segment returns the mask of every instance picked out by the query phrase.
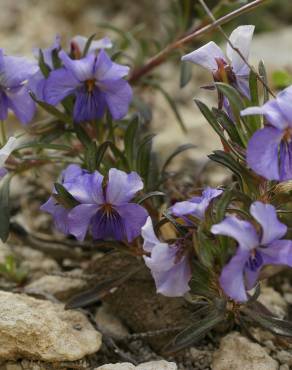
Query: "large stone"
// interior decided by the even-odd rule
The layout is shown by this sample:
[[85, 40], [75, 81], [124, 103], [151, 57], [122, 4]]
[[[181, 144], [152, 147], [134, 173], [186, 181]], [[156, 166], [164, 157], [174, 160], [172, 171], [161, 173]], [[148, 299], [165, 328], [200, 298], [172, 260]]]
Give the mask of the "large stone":
[[162, 360], [160, 361], [153, 361], [145, 363], [139, 364], [141, 365], [135, 366], [130, 363], [120, 363], [103, 365], [94, 370], [177, 370], [177, 365], [173, 362], [169, 362]]
[[238, 333], [232, 332], [223, 338], [220, 343], [220, 348], [213, 354], [212, 370], [278, 370], [279, 365], [273, 358], [268, 355], [264, 348], [257, 344], [252, 342]]
[[101, 345], [101, 334], [97, 332], [82, 313], [75, 311], [65, 311], [63, 305], [37, 299], [23, 295], [6, 292], [0, 292], [0, 360], [15, 360], [19, 358], [23, 358], [34, 359], [51, 362], [62, 361], [74, 361], [80, 359], [89, 354], [97, 352]]
[[49, 294], [62, 301], [65, 301], [85, 288], [87, 285], [86, 281], [84, 280], [73, 277], [67, 277], [52, 275], [46, 275], [34, 281], [26, 286], [25, 288], [28, 293], [31, 291], [32, 293]]
[[288, 305], [284, 298], [276, 291], [271, 287], [263, 286], [261, 290], [261, 292], [260, 296], [258, 300], [265, 306], [275, 315], [280, 318], [284, 318], [287, 312]]

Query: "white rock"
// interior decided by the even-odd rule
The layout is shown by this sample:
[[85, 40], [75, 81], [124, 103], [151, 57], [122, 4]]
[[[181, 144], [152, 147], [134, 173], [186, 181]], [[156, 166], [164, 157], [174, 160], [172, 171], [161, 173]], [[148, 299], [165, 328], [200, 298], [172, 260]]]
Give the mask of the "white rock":
[[264, 348], [257, 344], [252, 342], [238, 333], [233, 332], [221, 339], [221, 340], [219, 349], [213, 354], [212, 370], [278, 370], [278, 363], [271, 357], [267, 353]]
[[104, 365], [94, 370], [177, 370], [177, 366], [175, 363], [162, 360], [160, 361], [153, 361], [141, 364], [137, 366], [132, 365], [134, 364], [128, 363], [122, 363], [110, 364]]
[[96, 316], [96, 321], [101, 332], [112, 337], [116, 339], [121, 339], [128, 335], [129, 333], [128, 329], [126, 328], [119, 318], [114, 315], [110, 312], [109, 308], [107, 305], [103, 304], [97, 311]]
[[258, 300], [265, 306], [275, 315], [280, 318], [284, 318], [286, 314], [288, 308], [287, 303], [283, 297], [276, 291], [273, 288], [269, 287], [263, 286], [261, 290], [261, 293]]
[[0, 292], [0, 360], [15, 360], [19, 358], [26, 358], [52, 362], [59, 361], [72, 361], [80, 359], [89, 354], [97, 352], [101, 345], [101, 334], [97, 332], [82, 313], [75, 311], [65, 311], [62, 305], [29, 297], [25, 295], [15, 294], [7, 292]]
[[83, 289], [87, 285], [85, 281], [81, 279], [66, 277], [51, 275], [46, 275], [36, 280], [29, 284], [25, 288], [26, 292], [33, 291], [31, 292], [47, 293], [52, 295], [56, 298], [60, 300], [66, 300]]
[[136, 370], [177, 370], [177, 365], [173, 362], [168, 362], [164, 360], [160, 360], [162, 361], [153, 361], [138, 365], [136, 368]]

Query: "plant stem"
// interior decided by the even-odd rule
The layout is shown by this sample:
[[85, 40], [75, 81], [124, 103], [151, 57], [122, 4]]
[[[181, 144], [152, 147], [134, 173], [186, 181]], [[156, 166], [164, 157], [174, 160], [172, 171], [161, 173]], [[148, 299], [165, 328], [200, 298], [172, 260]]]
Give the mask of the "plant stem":
[[129, 78], [129, 83], [136, 83], [142, 77], [150, 72], [155, 68], [163, 63], [172, 52], [183, 47], [185, 44], [189, 43], [198, 37], [224, 24], [240, 15], [248, 12], [258, 7], [269, 0], [255, 0], [245, 5], [234, 11], [203, 27], [202, 25], [198, 27], [192, 32], [185, 35], [167, 46], [157, 54], [150, 59], [146, 64], [138, 68], [133, 71]]
[[1, 145], [4, 146], [6, 144], [7, 140], [6, 136], [5, 123], [2, 119], [0, 122], [1, 141]]

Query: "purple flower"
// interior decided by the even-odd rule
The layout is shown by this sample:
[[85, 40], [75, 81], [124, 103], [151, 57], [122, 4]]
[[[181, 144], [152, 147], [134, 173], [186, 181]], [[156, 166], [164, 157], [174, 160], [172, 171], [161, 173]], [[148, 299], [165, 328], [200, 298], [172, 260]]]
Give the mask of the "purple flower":
[[247, 154], [247, 163], [256, 173], [270, 180], [274, 180], [283, 181], [292, 179], [292, 94], [292, 85], [278, 94], [276, 99], [267, 102], [261, 107], [249, 107], [242, 111], [241, 116], [263, 114], [268, 122], [263, 129], [257, 130], [248, 143]]
[[[249, 86], [248, 82], [249, 72], [249, 68], [239, 54], [228, 44], [226, 52], [228, 58], [226, 58], [224, 54], [217, 44], [212, 41], [200, 48], [182, 57], [182, 61], [189, 61], [195, 64], [197, 64], [211, 71], [215, 81], [222, 81], [226, 82], [226, 79], [240, 90], [245, 96], [249, 97]], [[255, 26], [249, 25], [237, 27], [231, 34], [229, 39], [233, 46], [239, 50], [246, 60], [247, 60], [249, 56], [250, 46]]]
[[[55, 196], [51, 196], [46, 203], [41, 206], [41, 210], [49, 213], [53, 216], [55, 228], [66, 235], [70, 234], [69, 229], [68, 215], [71, 209], [65, 208], [57, 202], [57, 200], [53, 197]], [[61, 184], [65, 187], [68, 192], [73, 188], [75, 184], [75, 180], [79, 178], [79, 179], [83, 176], [89, 172], [80, 168], [80, 166], [74, 164], [70, 164], [62, 173], [61, 178]], [[56, 190], [54, 189], [52, 194], [56, 194]]]
[[51, 72], [46, 82], [45, 91], [45, 101], [52, 105], [56, 105], [69, 95], [75, 95], [76, 99], [73, 112], [75, 121], [79, 122], [97, 119], [102, 117], [107, 107], [114, 119], [121, 119], [127, 114], [128, 108], [132, 98], [132, 91], [130, 85], [123, 78], [128, 74], [129, 68], [125, 66], [112, 62], [104, 50], [101, 50], [97, 56], [95, 53], [90, 53], [84, 58], [77, 60], [73, 60], [63, 51], [59, 51], [59, 56], [63, 63], [64, 67]]
[[6, 161], [12, 152], [17, 148], [18, 144], [18, 140], [14, 137], [10, 137], [7, 142], [0, 150], [0, 179], [3, 177], [7, 174], [7, 170], [5, 169], [4, 165]]
[[69, 166], [64, 175], [63, 185], [68, 191], [80, 204], [69, 210], [56, 203], [52, 196], [47, 203], [42, 206], [42, 209], [52, 214], [55, 220], [56, 225], [59, 230], [66, 234], [73, 234], [79, 241], [83, 241], [89, 228], [91, 231], [94, 239], [103, 239], [111, 237], [117, 240], [127, 240], [130, 242], [135, 238], [140, 235], [142, 226], [144, 225], [148, 215], [147, 211], [142, 206], [130, 202], [137, 192], [143, 188], [143, 182], [137, 173], [133, 172], [129, 174], [116, 169], [110, 169], [106, 186], [104, 187], [104, 178], [97, 170], [93, 173], [89, 173], [77, 167]]
[[215, 189], [208, 187], [203, 191], [202, 196], [198, 196], [194, 197], [187, 201], [178, 202], [173, 205], [170, 209], [171, 213], [177, 217], [181, 217], [188, 221], [185, 216], [191, 215], [201, 220], [204, 218], [205, 212], [209, 205], [212, 199], [217, 197], [222, 194], [222, 190]]
[[232, 237], [238, 242], [237, 252], [223, 269], [220, 278], [220, 283], [226, 294], [236, 301], [243, 302], [247, 300], [247, 296], [246, 289], [249, 290], [255, 286], [261, 269], [264, 265], [285, 265], [292, 266], [292, 241], [281, 239], [287, 232], [287, 226], [282, 223], [278, 220], [275, 208], [271, 205], [258, 202], [254, 202], [250, 208], [250, 212], [254, 219], [258, 222], [261, 227], [261, 231], [259, 233], [252, 223], [239, 219], [234, 216], [228, 216], [219, 224], [213, 225], [211, 229], [212, 233]]
[[6, 56], [1, 48], [0, 50], [0, 120], [4, 120], [7, 119], [9, 109], [13, 111], [16, 116], [22, 123], [27, 124], [32, 120], [35, 112], [35, 104], [29, 94], [27, 83], [29, 78], [34, 74], [35, 74], [38, 68], [36, 64], [23, 57]]
[[145, 263], [150, 269], [156, 285], [157, 292], [170, 297], [182, 296], [191, 289], [188, 284], [191, 278], [191, 270], [188, 255], [184, 251], [184, 244], [178, 239], [176, 243], [170, 245], [164, 242], [159, 241], [154, 232], [151, 218], [149, 216], [146, 223], [142, 229], [142, 236], [144, 240], [143, 249], [151, 255], [149, 256], [144, 256]]

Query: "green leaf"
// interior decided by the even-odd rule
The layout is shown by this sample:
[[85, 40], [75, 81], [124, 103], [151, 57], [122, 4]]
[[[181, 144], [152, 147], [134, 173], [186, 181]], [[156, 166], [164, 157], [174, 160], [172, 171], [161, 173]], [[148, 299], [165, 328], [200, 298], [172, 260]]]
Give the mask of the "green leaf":
[[212, 108], [212, 111], [215, 116], [217, 120], [224, 129], [228, 134], [231, 140], [236, 143], [240, 146], [243, 147], [243, 143], [237, 129], [237, 127], [224, 111], [216, 108]]
[[182, 88], [186, 86], [190, 81], [192, 76], [192, 67], [191, 63], [186, 62], [182, 62], [181, 64], [180, 75], [180, 87]]
[[135, 165], [137, 149], [137, 145], [138, 133], [140, 125], [139, 123], [139, 119], [136, 115], [134, 118], [129, 124], [126, 130], [124, 138], [125, 154], [129, 162], [131, 169], [133, 170], [135, 169]]
[[111, 142], [109, 141], [107, 141], [103, 143], [98, 147], [96, 154], [96, 169], [99, 170], [103, 159], [105, 154], [107, 150], [111, 145]]
[[195, 343], [203, 338], [213, 328], [224, 320], [225, 316], [224, 312], [220, 312], [215, 308], [209, 310], [208, 314], [204, 318], [199, 321], [197, 321], [177, 335], [174, 340], [167, 345], [163, 350], [163, 353], [167, 353], [167, 354], [179, 351]]
[[85, 161], [87, 169], [91, 172], [94, 172], [97, 168], [97, 147], [95, 142], [93, 141], [92, 140], [90, 144], [86, 146], [85, 151]]
[[146, 185], [148, 182], [148, 180], [150, 165], [152, 146], [152, 140], [155, 135], [154, 134], [150, 134], [143, 138], [142, 140], [138, 145], [137, 153], [136, 168], [137, 171], [145, 181]]
[[219, 82], [215, 83], [215, 84], [217, 88], [224, 96], [228, 98], [230, 105], [231, 105], [236, 116], [238, 116], [240, 111], [244, 109], [244, 104], [241, 96], [237, 90], [231, 86], [227, 84]]
[[0, 238], [4, 244], [7, 240], [9, 235], [10, 217], [9, 191], [11, 178], [11, 177], [7, 176], [1, 181], [0, 196]]
[[74, 130], [78, 138], [85, 148], [86, 147], [91, 146], [92, 140], [88, 135], [84, 129], [82, 125], [78, 124], [74, 124]]
[[242, 311], [250, 318], [255, 322], [265, 329], [273, 333], [274, 334], [281, 336], [292, 337], [292, 322], [290, 321], [280, 319], [261, 312], [258, 312], [253, 309], [251, 309], [247, 307], [245, 307]]
[[60, 120], [61, 121], [68, 124], [72, 124], [73, 121], [72, 121], [71, 117], [66, 114], [65, 113], [60, 111], [56, 108], [53, 106], [42, 101], [37, 100], [37, 99], [33, 93], [30, 93], [31, 96], [34, 101], [42, 108], [47, 112], [49, 113]]
[[[267, 87], [268, 85], [268, 83], [267, 74], [263, 60], [260, 60], [258, 68], [259, 74], [264, 82]], [[264, 86], [263, 85], [264, 97], [264, 103], [268, 101], [269, 99], [269, 93], [268, 89]]]
[[87, 54], [91, 44], [96, 35], [95, 33], [91, 35], [88, 39], [85, 45], [83, 52], [82, 57], [85, 57]]
[[52, 63], [55, 70], [60, 68], [62, 67], [62, 63], [58, 55], [59, 51], [60, 50], [56, 48], [54, 49], [53, 50], [51, 54], [52, 58]]
[[58, 194], [53, 194], [53, 196], [59, 204], [61, 204], [64, 208], [69, 209], [71, 209], [78, 205], [79, 205], [79, 203], [67, 190], [63, 185], [59, 183], [55, 183], [54, 186], [57, 193]]
[[194, 99], [194, 101], [198, 107], [200, 111], [217, 134], [219, 135], [219, 137], [225, 141], [226, 141], [223, 131], [217, 120], [215, 116], [205, 104], [199, 100], [198, 99]]
[[191, 149], [195, 149], [197, 146], [193, 144], [186, 144], [179, 146], [166, 160], [163, 166], [162, 167], [161, 173], [165, 172], [167, 167], [176, 156], [187, 150]]
[[45, 63], [43, 52], [40, 48], [39, 51], [39, 66], [42, 73], [45, 78], [47, 78], [49, 75], [51, 71], [50, 67]]

